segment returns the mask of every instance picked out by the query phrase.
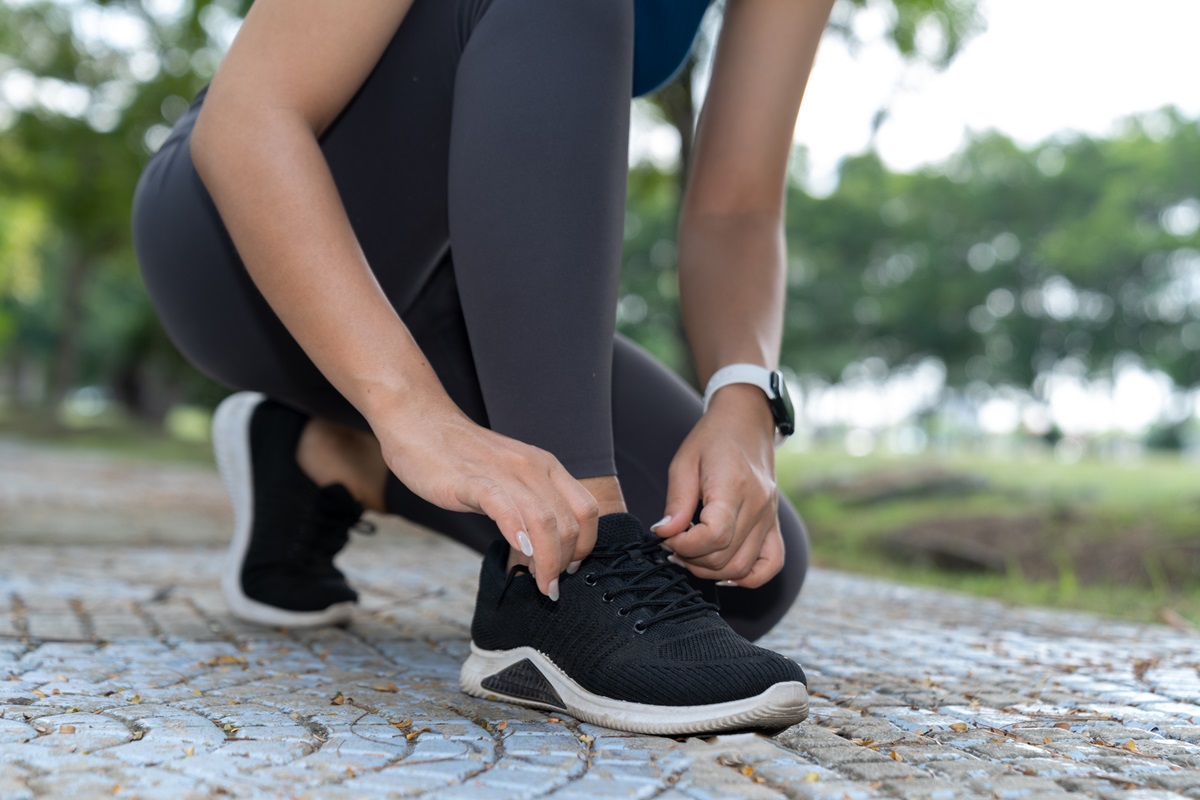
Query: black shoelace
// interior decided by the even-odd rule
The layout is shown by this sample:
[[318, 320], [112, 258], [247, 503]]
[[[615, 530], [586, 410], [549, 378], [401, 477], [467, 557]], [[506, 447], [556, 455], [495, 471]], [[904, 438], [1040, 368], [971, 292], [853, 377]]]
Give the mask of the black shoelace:
[[[656, 623], [671, 619], [685, 619], [699, 616], [711, 610], [719, 610], [716, 605], [704, 599], [702, 594], [687, 583], [687, 572], [667, 560], [658, 540], [647, 539], [639, 543], [595, 548], [579, 569], [587, 586], [596, 586], [603, 578], [614, 577], [621, 581], [621, 585], [605, 590], [601, 597], [603, 603], [613, 603], [622, 595], [631, 595], [634, 601], [618, 606], [617, 616], [625, 616], [639, 608], [653, 608], [652, 613], [635, 623], [634, 630], [640, 634]], [[511, 571], [498, 601], [502, 601], [514, 576], [529, 570], [518, 564]]]

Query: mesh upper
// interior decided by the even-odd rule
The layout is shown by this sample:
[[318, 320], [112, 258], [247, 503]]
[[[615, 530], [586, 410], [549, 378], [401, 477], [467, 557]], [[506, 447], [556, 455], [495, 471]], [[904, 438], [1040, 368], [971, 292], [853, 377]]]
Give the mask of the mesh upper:
[[[796, 662], [750, 643], [731, 629], [715, 611], [706, 610], [691, 618], [662, 620], [651, 624], [640, 634], [634, 625], [653, 616], [653, 608], [639, 607], [622, 616], [616, 612], [635, 598], [630, 591], [605, 604], [603, 595], [622, 586], [623, 578], [603, 575], [605, 559], [589, 556], [574, 575], [560, 575], [560, 600], [556, 603], [541, 595], [532, 576], [519, 572], [505, 589], [508, 546], [498, 541], [485, 556], [471, 637], [484, 650], [505, 650], [527, 645], [541, 651], [585, 689], [609, 698], [656, 705], [703, 705], [756, 696], [778, 682], [806, 680]], [[597, 551], [638, 543], [647, 537], [636, 518], [625, 514], [601, 517]]]

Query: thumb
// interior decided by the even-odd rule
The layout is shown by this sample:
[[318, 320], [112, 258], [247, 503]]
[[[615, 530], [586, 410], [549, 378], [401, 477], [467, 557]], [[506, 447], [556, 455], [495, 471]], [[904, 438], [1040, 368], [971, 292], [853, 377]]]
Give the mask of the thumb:
[[701, 498], [701, 479], [698, 461], [691, 459], [677, 459], [669, 466], [667, 500], [663, 519], [651, 526], [651, 531], [662, 537], [667, 538], [685, 532], [691, 525]]

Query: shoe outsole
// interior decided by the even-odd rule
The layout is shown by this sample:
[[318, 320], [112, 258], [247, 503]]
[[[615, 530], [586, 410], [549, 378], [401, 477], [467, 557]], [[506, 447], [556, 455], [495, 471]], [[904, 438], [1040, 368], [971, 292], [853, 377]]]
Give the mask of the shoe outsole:
[[[625, 731], [656, 735], [676, 735], [758, 728], [780, 729], [800, 722], [808, 716], [809, 698], [805, 685], [800, 682], [778, 683], [756, 696], [722, 703], [693, 706], [673, 706], [642, 704], [608, 698], [589, 692], [570, 678], [546, 656], [533, 648], [523, 647], [502, 651], [490, 651], [480, 648], [472, 641], [470, 654], [459, 675], [462, 691], [479, 698], [505, 701], [549, 711], [565, 712], [583, 721]], [[508, 670], [519, 669], [522, 661], [532, 662], [546, 683], [523, 696], [503, 693], [493, 679]], [[560, 705], [548, 699], [555, 696], [562, 701]], [[485, 682], [491, 683], [492, 688], [485, 687]]]
[[249, 423], [256, 407], [267, 398], [260, 393], [240, 392], [225, 399], [218, 407], [213, 417], [212, 434], [217, 466], [231, 499], [234, 519], [234, 534], [226, 556], [221, 579], [222, 594], [234, 617], [247, 622], [276, 627], [315, 627], [344, 623], [350, 620], [355, 604], [350, 602], [337, 603], [317, 612], [290, 611], [259, 602], [244, 594], [240, 578], [253, 524], [254, 497], [249, 438]]

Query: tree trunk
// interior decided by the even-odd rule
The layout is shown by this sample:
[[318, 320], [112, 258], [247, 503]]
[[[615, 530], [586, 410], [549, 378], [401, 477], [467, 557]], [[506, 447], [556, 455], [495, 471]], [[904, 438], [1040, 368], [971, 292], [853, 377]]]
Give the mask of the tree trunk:
[[53, 409], [57, 407], [77, 382], [79, 370], [80, 343], [83, 327], [83, 295], [92, 270], [92, 263], [83, 253], [75, 253], [69, 257], [64, 283], [60, 332], [55, 350], [52, 385], [50, 399]]

